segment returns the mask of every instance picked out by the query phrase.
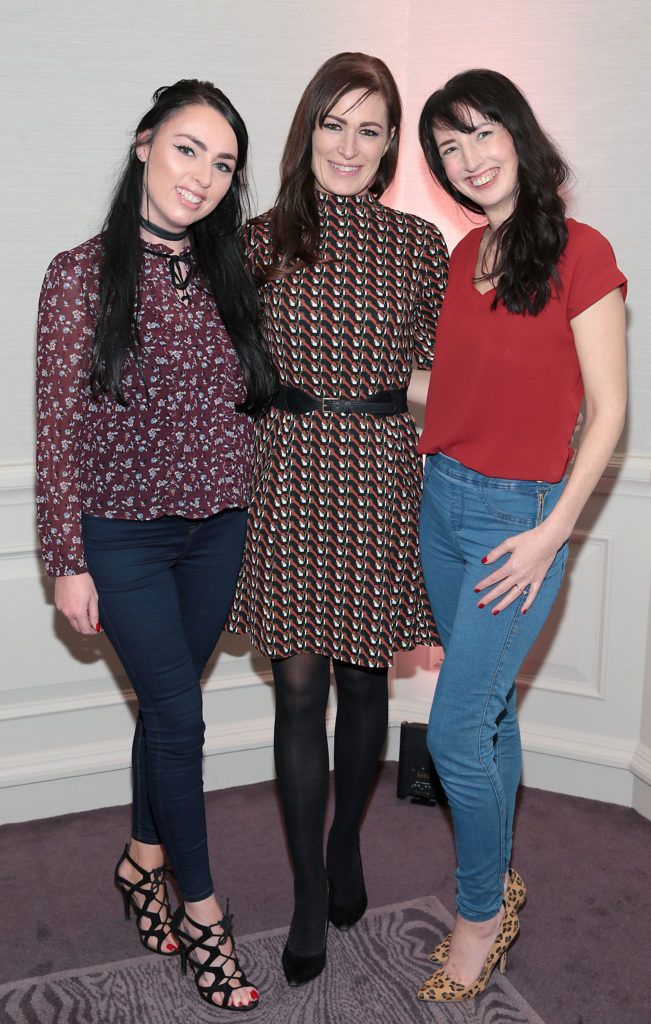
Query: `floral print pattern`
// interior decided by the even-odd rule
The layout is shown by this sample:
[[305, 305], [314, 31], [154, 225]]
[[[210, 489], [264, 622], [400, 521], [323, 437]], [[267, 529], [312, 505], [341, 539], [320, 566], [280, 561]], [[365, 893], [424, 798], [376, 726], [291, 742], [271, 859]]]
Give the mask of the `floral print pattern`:
[[96, 236], [75, 249], [58, 254], [49, 266], [42, 287], [39, 306], [37, 358], [37, 522], [48, 575], [73, 575], [86, 571], [81, 532], [81, 513], [108, 518], [150, 520], [171, 514], [199, 520], [229, 507], [246, 507], [249, 501], [252, 419], [235, 408], [246, 396], [240, 362], [222, 323], [215, 300], [198, 273], [189, 284], [190, 302], [184, 303], [172, 283], [169, 270], [170, 249], [164, 245], [143, 245], [137, 329], [141, 345], [139, 367], [133, 358], [127, 362], [122, 379], [125, 407], [106, 395], [93, 398], [89, 385], [90, 359], [98, 300], [99, 267], [102, 254], [101, 236]]

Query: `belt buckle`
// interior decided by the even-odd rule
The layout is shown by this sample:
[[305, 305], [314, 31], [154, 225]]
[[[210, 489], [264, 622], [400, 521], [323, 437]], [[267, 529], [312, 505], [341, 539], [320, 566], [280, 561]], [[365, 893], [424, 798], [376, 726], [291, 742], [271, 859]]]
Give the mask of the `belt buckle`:
[[332, 398], [321, 397], [321, 412], [324, 413], [333, 411], [331, 407], [339, 400]]

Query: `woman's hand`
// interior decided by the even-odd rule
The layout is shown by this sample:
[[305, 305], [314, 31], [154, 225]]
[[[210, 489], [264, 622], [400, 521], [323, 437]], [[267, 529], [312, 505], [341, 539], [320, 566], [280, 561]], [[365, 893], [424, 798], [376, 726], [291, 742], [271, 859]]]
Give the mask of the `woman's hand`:
[[90, 635], [100, 632], [101, 628], [99, 621], [98, 604], [98, 595], [89, 572], [76, 575], [57, 577], [55, 583], [55, 607], [63, 614], [74, 629], [84, 635]]
[[479, 582], [475, 588], [475, 592], [480, 592], [493, 588], [481, 597], [479, 603], [480, 608], [502, 597], [492, 610], [492, 614], [498, 614], [528, 590], [527, 596], [521, 610], [524, 615], [532, 604], [557, 553], [566, 538], [557, 532], [548, 520], [535, 528], [509, 538], [490, 551], [483, 560], [488, 565], [510, 553], [510, 557], [497, 569]]

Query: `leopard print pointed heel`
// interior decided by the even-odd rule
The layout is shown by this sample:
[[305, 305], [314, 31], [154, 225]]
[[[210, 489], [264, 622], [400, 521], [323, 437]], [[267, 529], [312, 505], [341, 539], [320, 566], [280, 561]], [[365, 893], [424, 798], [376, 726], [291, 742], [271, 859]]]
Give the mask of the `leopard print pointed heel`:
[[[512, 867], [509, 872], [509, 884], [505, 893], [504, 899], [506, 906], [518, 913], [525, 904], [527, 897], [527, 889], [522, 878]], [[451, 932], [432, 950], [427, 959], [433, 964], [444, 965], [448, 960], [451, 937]]]
[[495, 967], [499, 967], [500, 973], [505, 974], [508, 952], [519, 931], [519, 924], [517, 912], [510, 908], [506, 908], [499, 932], [491, 947], [479, 977], [470, 986], [465, 986], [449, 977], [444, 967], [439, 967], [421, 987], [417, 994], [418, 999], [427, 1001], [448, 1002], [455, 1002], [474, 998], [485, 990]]

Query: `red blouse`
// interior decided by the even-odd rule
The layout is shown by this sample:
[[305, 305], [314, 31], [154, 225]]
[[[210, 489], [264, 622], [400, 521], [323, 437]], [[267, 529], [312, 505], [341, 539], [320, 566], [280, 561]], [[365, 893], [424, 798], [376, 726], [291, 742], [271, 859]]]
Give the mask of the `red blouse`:
[[234, 408], [246, 395], [240, 363], [223, 325], [213, 297], [198, 275], [190, 283], [191, 300], [186, 307], [171, 282], [168, 260], [172, 250], [160, 244], [143, 247], [138, 328], [142, 349], [139, 370], [131, 359], [125, 367], [122, 384], [126, 408], [104, 395], [94, 400], [89, 389], [89, 355], [94, 334], [101, 241], [98, 236], [54, 258], [45, 275], [39, 303], [37, 378], [37, 522], [48, 575], [73, 575], [86, 571], [81, 534], [81, 512], [107, 518], [149, 520], [169, 515], [200, 519], [230, 507], [245, 507], [249, 501], [252, 419]]
[[573, 453], [569, 445], [584, 392], [570, 321], [617, 286], [626, 294], [626, 279], [618, 268], [609, 242], [593, 228], [569, 219], [567, 245], [558, 263], [560, 288], [537, 317], [509, 313], [502, 303], [491, 311], [494, 289], [482, 295], [472, 284], [483, 227], [472, 230], [458, 245], [451, 256], [449, 282], [439, 319], [436, 349], [426, 407], [425, 425], [419, 447], [421, 453], [443, 452], [473, 470], [491, 477], [559, 481]]

